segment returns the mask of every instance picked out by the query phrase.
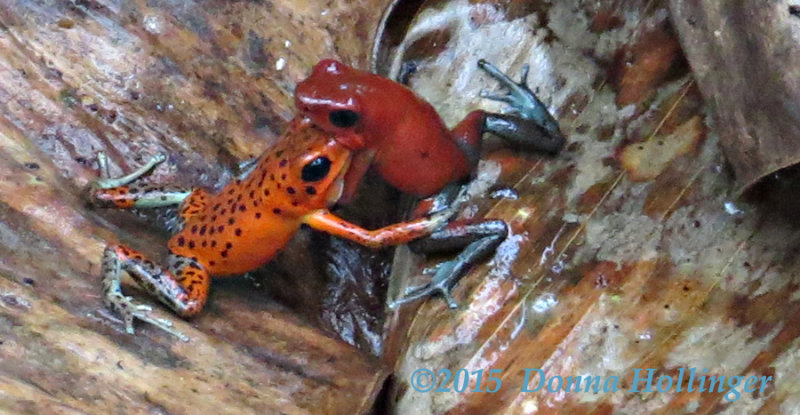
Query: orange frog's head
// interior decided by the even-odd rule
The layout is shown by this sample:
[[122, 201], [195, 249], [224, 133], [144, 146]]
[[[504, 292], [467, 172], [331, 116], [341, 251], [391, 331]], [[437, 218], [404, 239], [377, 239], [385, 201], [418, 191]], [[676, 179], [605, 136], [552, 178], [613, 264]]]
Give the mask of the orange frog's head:
[[350, 165], [351, 151], [335, 140], [330, 133], [324, 131], [314, 125], [306, 118], [296, 118], [290, 124], [284, 135], [277, 145], [266, 153], [258, 169], [249, 175], [247, 187], [259, 188], [266, 198], [262, 199], [275, 209], [302, 214], [311, 209], [320, 209], [336, 203], [342, 195], [344, 177]]

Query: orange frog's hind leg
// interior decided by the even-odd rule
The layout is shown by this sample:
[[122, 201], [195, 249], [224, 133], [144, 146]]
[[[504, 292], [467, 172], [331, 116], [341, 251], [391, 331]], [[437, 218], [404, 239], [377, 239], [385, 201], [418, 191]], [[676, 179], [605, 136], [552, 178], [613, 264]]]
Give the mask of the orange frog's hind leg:
[[136, 251], [123, 245], [110, 245], [104, 251], [102, 263], [104, 298], [107, 307], [122, 315], [128, 333], [133, 333], [133, 320], [138, 319], [154, 325], [179, 337], [184, 341], [189, 340], [186, 336], [174, 330], [170, 321], [149, 316], [150, 307], [136, 302], [130, 297], [122, 294], [121, 283], [122, 270], [126, 272], [145, 290], [156, 297], [182, 317], [187, 317], [197, 314], [203, 307], [207, 298], [210, 281], [209, 273], [194, 259], [173, 254], [169, 256], [167, 269], [163, 268]]

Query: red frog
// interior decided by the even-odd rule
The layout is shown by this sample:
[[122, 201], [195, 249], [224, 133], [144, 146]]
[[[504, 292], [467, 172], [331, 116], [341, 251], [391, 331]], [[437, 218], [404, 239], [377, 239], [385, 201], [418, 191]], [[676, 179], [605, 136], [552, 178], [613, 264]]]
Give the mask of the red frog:
[[97, 205], [124, 208], [147, 208], [177, 205], [177, 230], [168, 243], [170, 253], [163, 267], [125, 245], [112, 244], [105, 249], [102, 261], [104, 295], [106, 306], [122, 315], [129, 333], [133, 333], [133, 320], [138, 319], [153, 324], [186, 340], [185, 336], [173, 330], [171, 322], [149, 316], [150, 307], [138, 303], [121, 292], [121, 271], [127, 272], [143, 289], [152, 294], [182, 317], [192, 316], [201, 311], [207, 299], [211, 276], [226, 276], [244, 273], [267, 263], [292, 237], [302, 224], [374, 248], [405, 243], [427, 234], [444, 224], [451, 212], [446, 210], [410, 221], [391, 225], [377, 230], [366, 230], [336, 216], [327, 209], [341, 197], [344, 177], [351, 162], [351, 151], [305, 119], [296, 118], [275, 146], [264, 153], [246, 175], [228, 184], [215, 195], [201, 189], [176, 189], [136, 181], [167, 157], [159, 155], [131, 174], [115, 179], [108, 178], [105, 157], [99, 157], [101, 173], [106, 177], [90, 184], [90, 200]]
[[[385, 181], [402, 191], [418, 196], [428, 196], [470, 176], [479, 161], [482, 137], [485, 132], [494, 133], [516, 148], [556, 154], [566, 143], [557, 123], [527, 85], [528, 65], [524, 66], [521, 81], [517, 83], [485, 60], [480, 60], [477, 65], [509, 90], [506, 95], [490, 95], [482, 92], [483, 97], [509, 103], [513, 114], [496, 114], [480, 110], [472, 111], [452, 129], [448, 129], [433, 107], [405, 86], [386, 78], [347, 66], [335, 60], [322, 60], [314, 67], [310, 76], [298, 84], [295, 93], [295, 102], [301, 116], [307, 116], [322, 129], [334, 134], [338, 141], [356, 152], [352, 165], [346, 175], [343, 201], [349, 200], [369, 167], [373, 166]], [[436, 293], [443, 295], [451, 307], [457, 307], [449, 291], [474, 263], [481, 261], [491, 254], [507, 235], [507, 226], [504, 221], [493, 220], [470, 224], [453, 224], [412, 245], [427, 252], [463, 249], [455, 259], [441, 264], [436, 268], [430, 284], [410, 288], [404, 297], [390, 304], [394, 307]]]
[[402, 191], [424, 197], [440, 191], [448, 184], [468, 177], [473, 171], [479, 159], [483, 132], [493, 132], [518, 148], [556, 154], [566, 142], [556, 123], [546, 108], [526, 86], [528, 67], [524, 67], [521, 81], [517, 84], [488, 62], [480, 59], [478, 66], [497, 79], [510, 91], [506, 96], [483, 95], [488, 98], [510, 103], [517, 114], [496, 114], [480, 110], [472, 111], [452, 129], [448, 129], [434, 108], [404, 85], [378, 75], [352, 68], [334, 60], [326, 59], [315, 65], [310, 76], [298, 84], [295, 91], [295, 101], [297, 109], [325, 131], [335, 134], [337, 141], [357, 152], [346, 178], [345, 199], [349, 199], [370, 165], [374, 165], [378, 172], [388, 183]]

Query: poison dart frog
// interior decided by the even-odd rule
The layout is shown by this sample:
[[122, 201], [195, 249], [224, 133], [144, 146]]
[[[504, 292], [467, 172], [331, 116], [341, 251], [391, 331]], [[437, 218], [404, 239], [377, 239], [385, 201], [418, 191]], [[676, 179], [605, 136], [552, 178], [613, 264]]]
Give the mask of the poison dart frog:
[[474, 170], [479, 160], [483, 133], [491, 131], [519, 149], [556, 153], [560, 151], [565, 142], [557, 123], [538, 99], [526, 86], [528, 67], [524, 67], [521, 81], [517, 84], [490, 63], [480, 59], [478, 66], [496, 79], [509, 90], [509, 95], [499, 96], [483, 94], [484, 97], [509, 103], [516, 114], [496, 114], [480, 110], [472, 111], [450, 131], [433, 107], [404, 85], [372, 73], [355, 69], [335, 60], [327, 59], [316, 64], [309, 77], [298, 83], [295, 92], [295, 104], [301, 115], [307, 116], [322, 129], [334, 134], [338, 142], [357, 152], [346, 178], [344, 200], [348, 200], [371, 164], [387, 182], [401, 191], [422, 197], [429, 196], [443, 189], [448, 184], [468, 177]]
[[[514, 147], [524, 150], [557, 154], [566, 142], [557, 123], [543, 104], [527, 86], [528, 65], [523, 67], [521, 81], [515, 82], [486, 60], [479, 60], [478, 67], [500, 82], [509, 92], [504, 95], [493, 95], [482, 92], [482, 97], [508, 103], [512, 110], [512, 114], [497, 114], [480, 110], [472, 111], [452, 129], [448, 129], [433, 107], [402, 84], [371, 73], [355, 69], [335, 60], [327, 59], [316, 64], [309, 77], [297, 84], [294, 102], [301, 115], [307, 116], [323, 130], [333, 133], [338, 141], [355, 152], [353, 163], [346, 175], [343, 201], [349, 200], [369, 167], [373, 166], [384, 180], [401, 191], [422, 197], [441, 191], [449, 185], [469, 177], [479, 162], [482, 137], [485, 132], [494, 133]], [[411, 247], [425, 252], [462, 250], [455, 259], [442, 263], [432, 270], [434, 274], [431, 283], [407, 289], [405, 297], [389, 303], [392, 308], [437, 293], [444, 296], [451, 308], [458, 306], [449, 292], [472, 265], [487, 258], [507, 236], [508, 227], [502, 220], [487, 220], [479, 223], [453, 223], [424, 239], [414, 242]]]
[[177, 230], [168, 242], [169, 254], [164, 267], [127, 246], [119, 244], [107, 245], [102, 258], [104, 298], [106, 306], [123, 316], [127, 332], [133, 333], [133, 319], [145, 321], [187, 340], [185, 336], [172, 329], [172, 322], [149, 316], [150, 308], [123, 294], [121, 288], [121, 272], [125, 271], [143, 288], [182, 317], [192, 316], [201, 311], [207, 299], [211, 276], [226, 276], [244, 273], [265, 264], [290, 240], [302, 224], [374, 248], [402, 244], [429, 233], [444, 224], [452, 212], [446, 209], [406, 222], [398, 223], [376, 230], [366, 230], [335, 216], [328, 209], [342, 194], [344, 176], [351, 162], [351, 151], [303, 117], [294, 119], [276, 145], [264, 153], [246, 175], [228, 184], [215, 195], [202, 189], [174, 189], [137, 181], [154, 167], [166, 159], [163, 155], [156, 156], [135, 172], [120, 178], [109, 178], [104, 157], [98, 157], [102, 177], [89, 185], [90, 202], [100, 206], [123, 208], [145, 208], [177, 206]]

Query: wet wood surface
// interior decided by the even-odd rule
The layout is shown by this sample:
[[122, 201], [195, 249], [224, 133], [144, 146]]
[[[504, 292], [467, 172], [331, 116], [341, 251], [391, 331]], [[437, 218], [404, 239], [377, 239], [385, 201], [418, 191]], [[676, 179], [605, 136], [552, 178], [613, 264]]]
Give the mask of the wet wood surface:
[[[395, 368], [392, 403], [395, 413], [501, 414], [758, 414], [797, 413], [798, 364], [800, 235], [796, 222], [775, 213], [770, 204], [747, 203], [737, 199], [736, 183], [720, 148], [720, 139], [707, 106], [684, 58], [666, 2], [634, 1], [487, 2], [446, 1], [424, 6], [408, 30], [409, 38], [397, 48], [406, 55], [387, 59], [406, 63], [394, 68], [415, 68], [409, 84], [434, 104], [452, 124], [473, 108], [500, 108], [477, 97], [480, 90], [496, 87], [474, 64], [482, 57], [515, 74], [525, 62], [531, 65], [529, 84], [555, 113], [569, 142], [567, 151], [553, 159], [516, 153], [496, 146], [487, 149], [463, 217], [502, 218], [510, 224], [512, 233], [489, 262], [473, 270], [454, 291], [460, 308], [450, 311], [442, 299], [432, 299], [389, 316], [385, 360]], [[736, 395], [694, 390], [634, 393], [634, 368], [652, 369], [656, 380], [693, 368], [710, 376], [772, 377], [764, 388]], [[524, 391], [526, 369], [539, 368], [548, 379], [581, 376], [602, 376], [600, 392]], [[401, 251], [396, 259], [390, 297], [399, 296], [405, 286], [426, 282], [419, 270], [430, 263]], [[446, 383], [441, 369], [469, 374], [468, 391], [477, 387], [476, 371], [483, 370], [482, 390], [495, 387], [487, 379], [492, 368], [501, 385], [496, 392], [458, 392], [453, 377]], [[493, 201], [487, 196], [504, 187], [511, 187], [519, 197]], [[713, 100], [724, 102], [743, 90], [722, 86]], [[759, 61], [739, 61], [752, 72], [770, 73]], [[416, 370], [430, 369], [436, 380], [422, 375], [422, 384], [412, 384]], [[618, 376], [619, 388], [602, 391], [602, 381]], [[445, 392], [418, 390], [420, 386], [449, 389]], [[705, 77], [717, 77], [716, 68], [706, 68]], [[684, 9], [698, 8], [699, 2], [686, 2]]]
[[[252, 278], [216, 284], [209, 305], [197, 319], [185, 323], [161, 307], [157, 315], [172, 319], [191, 340], [187, 343], [140, 324], [136, 336], [125, 334], [118, 318], [104, 310], [100, 296], [100, 256], [105, 242], [126, 242], [155, 258], [164, 254], [165, 236], [154, 226], [159, 216], [139, 218], [130, 213], [88, 209], [82, 196], [83, 186], [97, 175], [95, 157], [99, 150], [109, 155], [113, 174], [130, 171], [156, 152], [169, 153], [169, 160], [152, 174], [152, 181], [216, 188], [234, 175], [237, 163], [266, 150], [293, 114], [291, 90], [320, 58], [333, 56], [366, 67], [369, 39], [377, 23], [369, 18], [382, 2], [269, 2], [17, 1], [0, 2], [0, 276], [0, 413], [223, 413], [350, 414], [367, 412], [387, 373], [378, 360], [360, 352], [270, 299]], [[128, 293], [147, 298], [131, 287]]]

